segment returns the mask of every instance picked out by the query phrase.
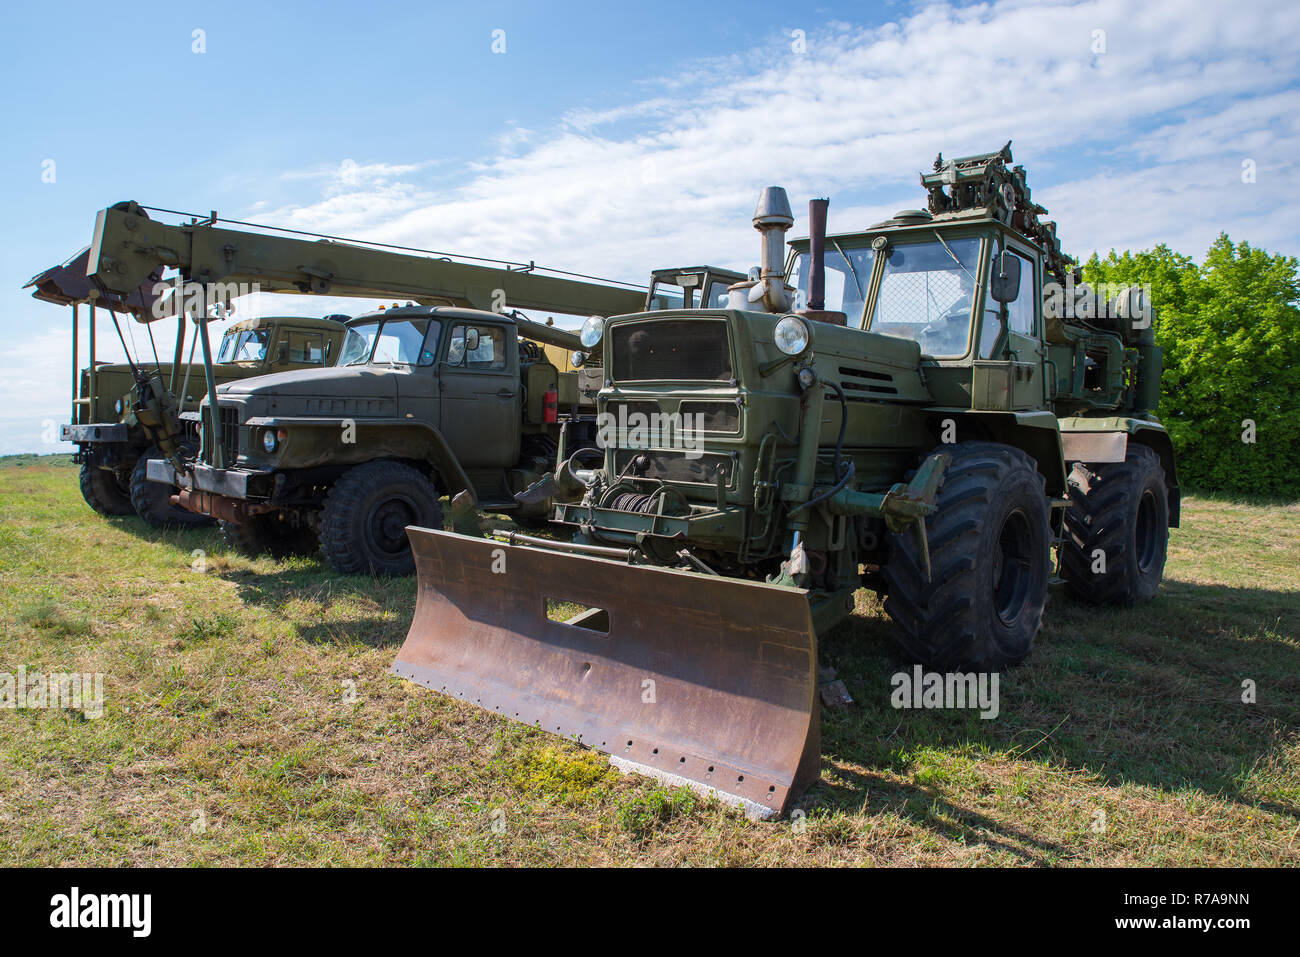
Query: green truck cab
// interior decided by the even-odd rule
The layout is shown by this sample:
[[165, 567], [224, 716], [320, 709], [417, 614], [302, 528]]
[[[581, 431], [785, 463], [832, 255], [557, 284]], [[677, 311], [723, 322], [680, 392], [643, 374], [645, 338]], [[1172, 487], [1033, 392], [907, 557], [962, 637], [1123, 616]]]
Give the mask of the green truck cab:
[[[95, 363], [80, 371], [73, 400], [72, 422], [61, 427], [61, 440], [77, 444], [74, 461], [81, 465], [80, 485], [84, 498], [93, 509], [105, 515], [137, 514], [154, 526], [192, 525], [205, 519], [171, 505], [166, 492], [145, 478], [145, 462], [158, 454], [158, 429], [174, 431], [178, 425], [152, 421], [160, 406], [140, 402], [140, 387], [131, 364]], [[225, 331], [212, 368], [218, 381], [224, 383], [284, 370], [326, 367], [336, 360], [345, 329], [342, 318], [278, 317], [239, 320]], [[153, 395], [166, 397], [161, 407], [180, 420], [180, 430], [191, 434], [193, 447], [197, 448], [197, 414], [206, 379], [202, 364], [181, 365], [173, 379], [173, 363], [136, 364]], [[175, 380], [179, 396], [173, 397], [166, 387]]]
[[584, 414], [575, 372], [562, 372], [547, 357], [542, 346], [575, 351], [579, 340], [568, 332], [515, 316], [455, 306], [399, 306], [351, 318], [334, 367], [296, 370], [225, 383], [218, 388], [216, 414], [205, 397], [201, 407], [203, 447], [187, 474], [160, 457], [147, 464], [148, 477], [161, 486], [177, 485], [176, 503], [195, 513], [218, 518], [230, 543], [248, 553], [322, 550], [332, 567], [342, 572], [409, 573], [412, 561], [405, 531], [407, 524], [442, 526], [441, 496], [470, 495], [462, 501], [524, 521], [545, 521], [545, 503], [520, 503], [513, 497], [554, 467], [561, 420], [594, 439], [594, 414]]

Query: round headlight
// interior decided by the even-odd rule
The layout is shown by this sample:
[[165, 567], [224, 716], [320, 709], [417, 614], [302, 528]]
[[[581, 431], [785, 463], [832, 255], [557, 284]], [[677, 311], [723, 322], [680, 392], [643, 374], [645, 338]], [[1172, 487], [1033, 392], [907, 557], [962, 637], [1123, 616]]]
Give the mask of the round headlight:
[[124, 399], [120, 398], [115, 401], [114, 408], [115, 412], [119, 415], [123, 414], [125, 407]]
[[583, 347], [592, 348], [600, 342], [604, 330], [605, 318], [598, 315], [593, 315], [586, 320], [581, 328], [579, 337]]
[[808, 346], [811, 338], [809, 327], [803, 319], [793, 315], [787, 315], [780, 320], [775, 327], [774, 338], [777, 348], [786, 355], [795, 356], [801, 354]]
[[586, 355], [581, 351], [576, 351], [571, 353], [570, 360], [571, 366], [576, 369], [583, 367], [586, 361]]
[[262, 441], [263, 448], [266, 453], [270, 453], [274, 452], [277, 446], [277, 438], [274, 429], [268, 429], [263, 432]]

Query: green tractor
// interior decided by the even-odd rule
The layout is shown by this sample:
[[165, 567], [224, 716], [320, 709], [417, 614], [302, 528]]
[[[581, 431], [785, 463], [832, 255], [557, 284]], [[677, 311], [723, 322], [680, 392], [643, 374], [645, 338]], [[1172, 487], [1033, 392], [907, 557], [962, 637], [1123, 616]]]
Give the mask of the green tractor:
[[765, 189], [753, 221], [762, 236], [762, 264], [720, 300], [587, 321], [582, 345], [600, 359], [600, 450], [561, 448], [556, 470], [521, 496], [552, 501], [552, 518], [573, 533], [558, 542], [519, 533], [487, 539], [411, 527], [419, 587], [414, 623], [393, 667], [396, 674], [608, 752], [616, 763], [710, 790], [759, 814], [780, 813], [819, 772], [818, 637], [851, 614], [859, 587], [882, 593], [902, 657], [944, 672], [991, 672], [1014, 665], [1030, 653], [1054, 579], [1084, 601], [1121, 605], [1152, 598], [1161, 580], [1169, 528], [1178, 524], [1179, 496], [1170, 438], [1155, 416], [1161, 358], [1151, 333], [1149, 303], [1134, 289], [1108, 298], [1082, 286], [1006, 146], [1000, 152], [944, 161], [922, 177], [930, 208], [905, 211], [868, 229], [826, 236], [826, 200], [810, 204], [810, 236], [783, 253], [792, 215], [783, 189]]

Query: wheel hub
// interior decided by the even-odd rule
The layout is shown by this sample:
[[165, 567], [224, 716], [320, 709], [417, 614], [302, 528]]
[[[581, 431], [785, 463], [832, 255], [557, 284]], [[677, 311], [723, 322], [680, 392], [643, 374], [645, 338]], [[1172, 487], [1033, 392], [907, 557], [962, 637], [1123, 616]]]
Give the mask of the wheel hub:
[[395, 556], [407, 550], [408, 542], [405, 530], [408, 525], [417, 523], [418, 515], [413, 503], [403, 498], [385, 500], [373, 510], [369, 524], [369, 537], [376, 548], [385, 555]]
[[1033, 538], [1029, 519], [1022, 510], [1017, 509], [1006, 515], [999, 533], [998, 545], [993, 557], [991, 577], [994, 607], [1001, 622], [1006, 625], [1012, 625], [1022, 612], [1028, 598], [1032, 580], [1032, 568]]

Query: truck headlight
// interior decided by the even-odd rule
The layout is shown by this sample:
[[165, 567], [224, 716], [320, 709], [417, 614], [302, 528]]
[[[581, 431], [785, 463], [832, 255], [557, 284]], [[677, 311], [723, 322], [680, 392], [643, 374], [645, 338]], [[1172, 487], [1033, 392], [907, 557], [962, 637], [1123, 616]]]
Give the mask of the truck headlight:
[[584, 322], [581, 328], [579, 337], [583, 346], [589, 349], [597, 345], [602, 337], [606, 319], [600, 315], [593, 315]]
[[584, 352], [574, 350], [571, 355], [570, 360], [571, 366], [576, 369], [583, 367], [586, 361], [586, 356]]
[[811, 334], [807, 323], [799, 317], [792, 315], [786, 315], [775, 326], [774, 338], [777, 348], [783, 353], [790, 356], [796, 356], [802, 353], [809, 345]]
[[264, 430], [262, 438], [262, 445], [265, 452], [269, 454], [274, 452], [277, 446], [277, 438], [275, 430], [271, 429]]

